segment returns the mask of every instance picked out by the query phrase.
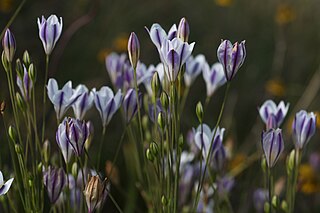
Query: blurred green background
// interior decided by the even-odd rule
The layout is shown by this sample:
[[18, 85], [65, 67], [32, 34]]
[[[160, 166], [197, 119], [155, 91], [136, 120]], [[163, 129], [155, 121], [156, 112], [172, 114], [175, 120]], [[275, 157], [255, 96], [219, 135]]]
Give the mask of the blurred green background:
[[[210, 65], [217, 61], [216, 51], [221, 39], [228, 39], [232, 42], [246, 40], [247, 57], [243, 66], [232, 83], [231, 90], [223, 120], [221, 125], [227, 129], [227, 140], [233, 147], [235, 153], [232, 159], [237, 163], [250, 154], [260, 150], [260, 132], [264, 128], [258, 116], [257, 108], [269, 97], [277, 102], [284, 100], [292, 104], [284, 126], [287, 152], [293, 147], [290, 135], [290, 127], [293, 116], [300, 109], [316, 112], [320, 111], [320, 97], [319, 93], [320, 81], [320, 0], [270, 0], [266, 1], [250, 0], [164, 0], [158, 1], [150, 0], [28, 0], [10, 28], [15, 36], [17, 44], [16, 57], [21, 57], [24, 50], [28, 50], [38, 70], [38, 82], [43, 85], [44, 61], [44, 54], [41, 41], [38, 36], [37, 18], [43, 15], [47, 17], [53, 13], [63, 17], [63, 33], [51, 57], [49, 76], [57, 79], [61, 86], [70, 79], [75, 87], [79, 83], [87, 84], [88, 88], [99, 88], [103, 85], [111, 85], [105, 66], [105, 58], [111, 51], [126, 52], [127, 40], [131, 31], [137, 32], [141, 46], [141, 61], [147, 64], [157, 64], [159, 60], [157, 51], [144, 27], [150, 27], [155, 21], [167, 30], [185, 16], [189, 23], [191, 31], [189, 40], [197, 42], [193, 54], [203, 53]], [[247, 212], [252, 210], [252, 195], [253, 190], [258, 186], [262, 186], [261, 178], [262, 172], [257, 174], [256, 169], [250, 168], [235, 179], [242, 185], [236, 185], [231, 196], [232, 206], [239, 212]], [[184, 131], [198, 125], [194, 111], [196, 102], [205, 100], [205, 86], [201, 75], [196, 81], [190, 92], [184, 114], [182, 127]], [[315, 179], [312, 181], [311, 190], [299, 194], [297, 199], [301, 203], [297, 211], [305, 211], [311, 201], [311, 212], [319, 208], [319, 171], [312, 171]], [[116, 121], [120, 118], [119, 112], [107, 129], [107, 138], [104, 149], [103, 160], [112, 159], [123, 128], [121, 123]], [[0, 0], [0, 27], [3, 28], [20, 2], [16, 0]], [[205, 121], [212, 126], [216, 120], [224, 89], [219, 89], [210, 102]], [[87, 121], [93, 119], [97, 141], [100, 135], [100, 121], [96, 110], [92, 109], [86, 117]], [[308, 148], [307, 153], [320, 152], [319, 129]], [[5, 74], [0, 72], [1, 99], [9, 99]], [[55, 129], [55, 117], [52, 106], [48, 115], [52, 122], [51, 127]], [[122, 160], [118, 165], [122, 175], [126, 173]], [[50, 140], [54, 142], [54, 131], [47, 133]], [[4, 164], [7, 154], [2, 150]], [[126, 177], [121, 175], [121, 180], [125, 183]], [[259, 161], [252, 166], [258, 169]], [[92, 154], [98, 148], [93, 145]], [[305, 162], [309, 161], [305, 153]], [[284, 164], [285, 158], [280, 162]], [[278, 173], [284, 175], [285, 171]]]

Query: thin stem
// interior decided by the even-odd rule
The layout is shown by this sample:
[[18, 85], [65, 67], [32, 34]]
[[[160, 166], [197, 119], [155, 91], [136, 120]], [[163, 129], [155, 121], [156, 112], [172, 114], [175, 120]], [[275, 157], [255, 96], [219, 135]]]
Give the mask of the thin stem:
[[45, 123], [46, 107], [46, 84], [48, 76], [49, 59], [49, 55], [46, 55], [46, 63], [45, 74], [43, 90], [43, 114], [42, 131], [42, 136], [41, 140], [43, 144], [44, 141], [45, 129]]
[[268, 180], [268, 188], [269, 204], [269, 213], [272, 213], [272, 205], [273, 189], [273, 183], [272, 168], [268, 168], [268, 175], [267, 173], [268, 177], [267, 176]]
[[223, 113], [225, 106], [226, 101], [227, 99], [228, 93], [230, 86], [230, 82], [227, 83], [227, 88], [226, 88], [224, 97], [223, 101], [218, 118], [214, 131], [214, 133], [210, 143], [209, 152], [206, 158], [206, 161], [203, 174], [204, 174], [201, 178], [199, 184], [197, 188], [196, 197], [193, 208], [193, 212], [195, 211], [197, 204], [198, 206], [200, 191], [202, 190], [202, 186], [204, 181], [204, 179], [206, 172], [209, 160], [211, 157], [212, 152], [212, 148], [215, 136], [216, 136], [217, 128], [219, 125], [220, 124]]
[[97, 169], [101, 168], [100, 167], [101, 151], [102, 153], [104, 139], [105, 137], [106, 130], [106, 126], [103, 126], [102, 134], [100, 142], [100, 144], [98, 152], [100, 154], [98, 154]]
[[117, 148], [114, 158], [112, 162], [112, 166], [110, 171], [109, 173], [109, 177], [113, 176], [112, 175], [113, 170], [119, 154], [120, 152], [120, 150], [122, 146], [122, 144], [124, 140], [123, 140], [126, 133], [127, 127], [126, 125], [124, 132], [123, 130], [123, 132], [121, 136], [120, 141]]
[[123, 212], [118, 204], [114, 198], [111, 194], [109, 190], [108, 193], [108, 194], [111, 200], [119, 212], [119, 213], [123, 213]]

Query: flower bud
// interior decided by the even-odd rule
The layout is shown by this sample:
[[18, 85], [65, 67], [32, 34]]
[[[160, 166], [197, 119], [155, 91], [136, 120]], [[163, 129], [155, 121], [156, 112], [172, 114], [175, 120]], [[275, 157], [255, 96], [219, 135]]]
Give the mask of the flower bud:
[[43, 166], [42, 162], [39, 162], [37, 166], [37, 170], [39, 174], [40, 173], [43, 171]]
[[158, 155], [159, 150], [158, 149], [158, 145], [154, 142], [153, 141], [150, 145], [150, 149], [153, 155], [156, 156]]
[[144, 115], [142, 118], [142, 126], [145, 131], [147, 130], [149, 126], [148, 127], [149, 120], [147, 115]]
[[4, 101], [2, 101], [0, 106], [0, 110], [1, 114], [4, 114], [4, 112], [6, 108], [6, 102]]
[[184, 144], [184, 141], [183, 136], [181, 133], [178, 139], [178, 144], [180, 148], [182, 148]]
[[85, 149], [88, 150], [93, 140], [94, 133], [94, 129], [93, 124], [91, 121], [89, 121], [86, 123], [88, 130], [89, 134], [87, 139], [85, 143]]
[[275, 209], [276, 208], [279, 206], [280, 202], [279, 198], [275, 195], [272, 197], [272, 205]]
[[162, 112], [161, 111], [158, 115], [158, 124], [162, 130], [164, 129], [165, 125], [165, 120]]
[[10, 139], [14, 142], [18, 141], [17, 140], [17, 133], [15, 127], [14, 127], [10, 125], [8, 129], [8, 132]]
[[204, 115], [202, 103], [199, 101], [196, 106], [196, 114], [200, 123], [204, 122], [203, 121], [203, 115]]
[[184, 42], [188, 42], [189, 34], [190, 34], [190, 30], [189, 25], [186, 19], [187, 18], [182, 18], [180, 21], [177, 31], [177, 37], [183, 41]]
[[16, 93], [16, 100], [18, 108], [22, 111], [24, 111], [26, 107], [25, 103], [22, 98], [20, 94], [21, 93]]
[[284, 212], [288, 212], [288, 205], [286, 201], [284, 199], [281, 203], [281, 208]]
[[71, 171], [73, 176], [76, 177], [78, 176], [78, 170], [79, 172], [78, 167], [77, 161], [76, 163], [75, 161], [72, 165], [72, 167]]
[[50, 144], [49, 140], [45, 140], [44, 144], [43, 145], [43, 154], [46, 165], [47, 164], [49, 163], [50, 155]]
[[148, 148], [146, 151], [146, 156], [149, 161], [153, 162], [154, 160], [154, 156], [150, 149]]
[[44, 184], [46, 188], [50, 201], [54, 204], [58, 199], [65, 185], [66, 181], [66, 176], [63, 169], [61, 168], [54, 168], [50, 166], [43, 172], [43, 178]]
[[2, 44], [4, 51], [5, 56], [7, 61], [11, 63], [13, 60], [14, 55], [16, 50], [16, 46], [15, 39], [13, 35], [9, 29], [6, 29], [5, 33], [2, 40]]
[[5, 53], [3, 50], [1, 57], [2, 63], [4, 68], [7, 73], [9, 68], [9, 63], [5, 55]]
[[270, 209], [271, 208], [269, 203], [267, 202], [265, 202], [264, 205], [264, 212], [269, 213], [267, 212], [271, 212]]
[[18, 58], [16, 61], [16, 72], [19, 77], [22, 78], [24, 73], [24, 69], [20, 59]]
[[161, 90], [161, 84], [160, 79], [158, 73], [159, 72], [154, 72], [151, 83], [151, 85], [153, 93], [153, 102], [155, 102], [156, 98], [157, 96], [158, 98], [159, 93]]
[[161, 105], [167, 110], [168, 110], [169, 104], [169, 99], [167, 93], [163, 91], [161, 94], [160, 99]]
[[15, 150], [17, 154], [21, 154], [22, 153], [22, 149], [20, 145], [19, 144], [15, 144]]
[[85, 187], [84, 194], [89, 213], [94, 212], [95, 209], [99, 209], [101, 207], [105, 200], [107, 195], [107, 180], [106, 178], [103, 182], [99, 177], [100, 176], [91, 176], [89, 180]]
[[27, 50], [25, 50], [23, 54], [23, 62], [27, 68], [29, 66], [31, 62], [29, 54]]
[[167, 206], [168, 202], [168, 201], [165, 195], [162, 195], [161, 200], [161, 202], [163, 206]]
[[284, 144], [282, 136], [282, 130], [278, 128], [279, 129], [271, 129], [266, 132], [263, 132], [262, 135], [262, 145], [263, 149], [266, 159], [268, 167], [271, 168], [273, 167], [279, 158], [284, 149]]
[[29, 66], [28, 71], [29, 78], [30, 78], [33, 84], [35, 84], [36, 78], [36, 70], [33, 63], [32, 62]]
[[295, 162], [295, 150], [293, 149], [290, 153], [288, 157], [287, 158], [287, 166], [286, 164], [287, 168], [287, 173], [290, 174], [291, 174], [294, 168]]
[[135, 33], [133, 31], [130, 35], [128, 42], [128, 53], [130, 61], [131, 64], [134, 69], [136, 69], [138, 61], [139, 61], [140, 51], [140, 46], [139, 41]]

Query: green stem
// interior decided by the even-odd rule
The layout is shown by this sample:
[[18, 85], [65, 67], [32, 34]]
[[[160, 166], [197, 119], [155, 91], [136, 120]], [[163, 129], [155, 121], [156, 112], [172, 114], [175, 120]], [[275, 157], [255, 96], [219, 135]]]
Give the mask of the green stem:
[[121, 136], [120, 141], [117, 148], [113, 161], [112, 160], [112, 165], [111, 169], [109, 173], [109, 177], [113, 176], [112, 175], [113, 170], [117, 160], [118, 156], [120, 152], [120, 150], [122, 146], [122, 144], [124, 140], [123, 140], [126, 133], [127, 127], [126, 125], [124, 132], [123, 130], [123, 132]]
[[99, 150], [98, 151], [99, 155], [98, 153], [97, 169], [101, 168], [100, 167], [101, 152], [102, 152], [104, 140], [106, 131], [106, 126], [103, 126], [102, 134], [100, 142]]
[[273, 189], [273, 183], [272, 168], [268, 168], [268, 187], [269, 203], [269, 213], [272, 213], [272, 208], [273, 210], [272, 205]]
[[230, 86], [230, 82], [227, 83], [227, 88], [226, 88], [224, 97], [220, 111], [217, 122], [215, 127], [213, 136], [210, 143], [209, 152], [206, 158], [206, 161], [203, 174], [200, 180], [199, 184], [197, 188], [196, 197], [193, 207], [193, 212], [195, 212], [197, 205], [198, 205], [200, 192], [202, 190], [202, 186], [204, 181], [204, 179], [206, 172], [209, 160], [211, 158], [212, 148], [215, 136], [216, 136], [217, 128], [219, 125], [220, 124], [223, 113], [225, 106], [226, 101], [227, 99], [228, 93]]
[[41, 140], [43, 144], [44, 141], [45, 133], [45, 124], [46, 108], [46, 84], [48, 76], [49, 59], [49, 55], [46, 55], [46, 63], [45, 74], [43, 90], [43, 114], [42, 131], [42, 136]]

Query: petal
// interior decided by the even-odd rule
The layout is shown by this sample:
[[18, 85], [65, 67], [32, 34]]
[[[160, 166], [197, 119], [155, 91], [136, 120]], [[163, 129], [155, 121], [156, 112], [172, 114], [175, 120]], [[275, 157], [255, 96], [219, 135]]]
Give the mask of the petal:
[[10, 179], [1, 187], [0, 191], [0, 195], [3, 195], [7, 193], [11, 186], [14, 179], [15, 178], [12, 178]]

